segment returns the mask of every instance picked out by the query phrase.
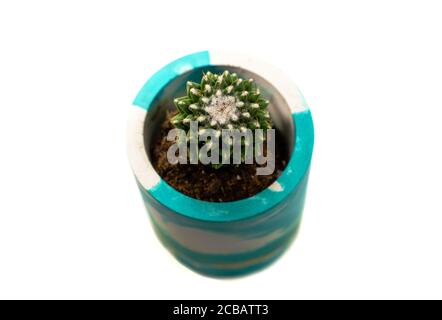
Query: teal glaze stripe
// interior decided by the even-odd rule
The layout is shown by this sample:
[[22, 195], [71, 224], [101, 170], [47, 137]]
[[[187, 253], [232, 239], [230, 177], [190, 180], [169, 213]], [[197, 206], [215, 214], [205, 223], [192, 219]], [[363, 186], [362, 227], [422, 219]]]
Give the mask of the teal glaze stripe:
[[180, 244], [171, 237], [169, 236], [168, 231], [164, 232], [160, 226], [152, 220], [153, 226], [158, 236], [164, 244], [167, 247], [176, 255], [184, 256], [205, 265], [218, 265], [243, 264], [255, 260], [258, 258], [269, 256], [280, 249], [288, 246], [295, 238], [298, 232], [300, 224], [300, 220], [291, 228], [284, 233], [281, 237], [258, 249], [242, 253], [228, 254], [211, 254], [199, 253], [185, 247]]
[[250, 264], [246, 266], [229, 266], [229, 267], [221, 265], [209, 266], [200, 264], [196, 261], [189, 258], [183, 255], [175, 255], [177, 260], [182, 263], [195, 272], [201, 274], [208, 276], [215, 277], [224, 277], [239, 276], [249, 274], [263, 269], [270, 265], [280, 257], [290, 244], [291, 243], [287, 243], [286, 245], [271, 253], [271, 255], [265, 259], [259, 262]]
[[296, 129], [296, 135], [295, 146], [288, 164], [282, 175], [277, 180], [281, 185], [283, 190], [278, 192], [266, 189], [253, 197], [237, 201], [216, 203], [203, 201], [191, 198], [177, 191], [170, 186], [162, 179], [158, 184], [149, 190], [149, 193], [162, 204], [173, 210], [191, 218], [208, 221], [234, 221], [251, 217], [266, 212], [273, 207], [287, 198], [295, 189], [308, 172], [311, 159], [314, 141], [314, 132], [312, 118], [309, 110], [302, 112], [292, 114]]
[[173, 79], [190, 70], [200, 67], [210, 65], [210, 58], [208, 50], [188, 55], [174, 61], [164, 67], [153, 75], [145, 84], [136, 97], [133, 103], [147, 111], [150, 107], [152, 102], [160, 91]]

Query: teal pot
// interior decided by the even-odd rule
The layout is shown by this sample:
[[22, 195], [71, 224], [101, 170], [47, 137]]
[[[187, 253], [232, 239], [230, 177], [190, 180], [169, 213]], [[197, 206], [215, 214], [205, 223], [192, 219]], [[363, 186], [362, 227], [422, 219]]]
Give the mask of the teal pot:
[[[180, 261], [191, 269], [203, 274], [213, 276], [235, 276], [249, 273], [267, 266], [283, 253], [295, 237], [300, 225], [305, 198], [314, 140], [314, 132], [312, 118], [308, 107], [303, 97], [295, 85], [282, 73], [272, 66], [247, 56], [208, 51], [204, 51], [185, 56], [168, 64], [152, 76], [143, 87], [135, 99], [131, 109], [128, 130], [128, 149], [131, 165], [146, 208], [158, 237], [167, 249]], [[219, 72], [225, 69], [235, 72], [242, 78], [253, 78], [260, 86], [262, 92], [270, 101], [269, 110], [274, 124], [285, 136], [290, 154], [290, 160], [280, 177], [268, 188], [249, 198], [231, 202], [210, 202], [198, 200], [184, 195], [167, 184], [157, 173], [152, 166], [149, 153], [152, 137], [164, 119], [167, 109], [172, 107], [171, 101], [175, 97], [183, 94], [186, 81], [197, 81], [203, 71]]]

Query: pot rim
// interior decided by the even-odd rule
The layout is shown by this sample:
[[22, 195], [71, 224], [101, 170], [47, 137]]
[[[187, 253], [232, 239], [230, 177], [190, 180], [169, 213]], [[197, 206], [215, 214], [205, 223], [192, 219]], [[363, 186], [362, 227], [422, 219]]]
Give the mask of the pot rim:
[[[269, 64], [252, 57], [239, 54], [214, 51], [203, 51], [184, 56], [166, 65], [149, 78], [136, 97], [131, 108], [128, 125], [127, 141], [129, 158], [133, 172], [142, 191], [152, 197], [164, 206], [176, 213], [191, 218], [204, 221], [221, 222], [235, 221], [257, 216], [284, 202], [292, 193], [309, 170], [314, 142], [314, 131], [312, 118], [307, 103], [295, 84], [280, 70]], [[154, 169], [147, 155], [144, 143], [144, 132], [146, 116], [152, 103], [159, 92], [173, 79], [190, 70], [203, 67], [221, 65], [240, 67], [249, 70], [261, 76], [273, 85], [286, 101], [292, 114], [292, 120], [294, 124], [294, 143], [289, 162], [279, 178], [267, 188], [251, 197], [231, 202], [211, 202], [195, 199], [183, 194], [172, 187], [163, 180]]]

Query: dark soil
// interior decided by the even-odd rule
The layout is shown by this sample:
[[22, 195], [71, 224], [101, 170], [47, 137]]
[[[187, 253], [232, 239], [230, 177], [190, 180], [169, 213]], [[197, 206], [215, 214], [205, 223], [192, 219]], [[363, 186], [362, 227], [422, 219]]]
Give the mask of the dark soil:
[[174, 114], [168, 114], [156, 136], [152, 139], [150, 154], [151, 160], [155, 169], [162, 178], [170, 185], [177, 190], [191, 197], [202, 200], [214, 202], [223, 202], [239, 200], [253, 196], [263, 190], [275, 181], [280, 175], [286, 166], [288, 159], [288, 154], [285, 142], [279, 133], [276, 134], [275, 155], [275, 169], [272, 175], [256, 175], [257, 164], [225, 165], [218, 169], [213, 168], [209, 165], [197, 164], [170, 164], [167, 159], [167, 150], [173, 142], [170, 142], [166, 139], [168, 131], [174, 127], [170, 123], [170, 119]]

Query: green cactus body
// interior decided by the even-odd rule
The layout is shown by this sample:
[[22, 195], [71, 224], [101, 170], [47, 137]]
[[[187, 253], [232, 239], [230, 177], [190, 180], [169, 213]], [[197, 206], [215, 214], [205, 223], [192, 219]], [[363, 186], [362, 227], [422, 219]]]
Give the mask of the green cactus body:
[[248, 129], [252, 130], [259, 129], [267, 130], [272, 128], [272, 124], [268, 110], [269, 101], [262, 97], [259, 89], [253, 79], [244, 80], [238, 77], [236, 73], [231, 73], [227, 70], [220, 74], [215, 74], [210, 72], [204, 73], [200, 83], [191, 82], [187, 82], [186, 88], [187, 94], [185, 96], [174, 99], [174, 103], [179, 113], [171, 119], [171, 123], [176, 127], [184, 130], [188, 133], [191, 120], [198, 122], [198, 126], [200, 133], [207, 128], [218, 130], [226, 129], [231, 130], [237, 129], [242, 131]]

